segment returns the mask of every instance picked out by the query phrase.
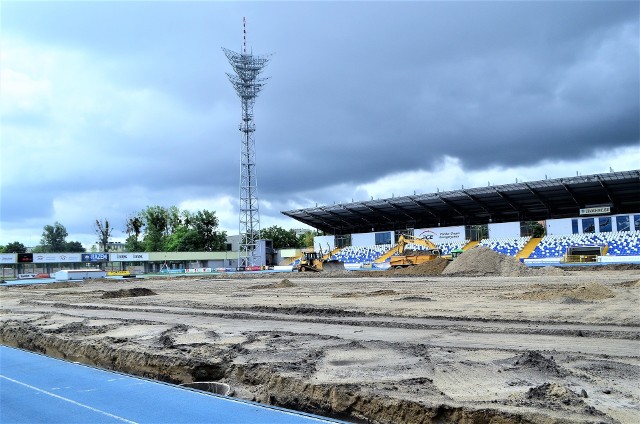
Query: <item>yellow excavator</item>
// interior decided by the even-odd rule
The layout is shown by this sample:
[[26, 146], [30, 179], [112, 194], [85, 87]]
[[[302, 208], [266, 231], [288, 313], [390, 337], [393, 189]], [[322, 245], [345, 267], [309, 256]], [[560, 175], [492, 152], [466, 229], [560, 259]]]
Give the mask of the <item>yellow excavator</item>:
[[[393, 253], [389, 258], [391, 268], [403, 268], [421, 264], [435, 259], [441, 256], [439, 248], [432, 242], [426, 239], [407, 235], [401, 235], [398, 240], [396, 246], [392, 249]], [[411, 244], [426, 248], [424, 249], [411, 250], [406, 247]]]
[[340, 261], [328, 259], [327, 255], [323, 255], [322, 252], [308, 251], [304, 251], [299, 262], [294, 268], [299, 272], [317, 272], [326, 271], [330, 272], [339, 271], [345, 271], [344, 263]]

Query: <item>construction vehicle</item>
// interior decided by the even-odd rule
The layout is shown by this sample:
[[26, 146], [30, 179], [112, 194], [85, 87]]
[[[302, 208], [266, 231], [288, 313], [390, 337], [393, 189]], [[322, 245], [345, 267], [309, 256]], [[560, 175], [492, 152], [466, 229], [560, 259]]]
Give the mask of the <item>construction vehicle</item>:
[[461, 254], [465, 252], [464, 251], [463, 249], [452, 249], [450, 255], [450, 260], [454, 260], [456, 258]]
[[303, 254], [295, 268], [298, 272], [313, 272], [330, 271], [328, 272], [337, 271], [345, 271], [344, 263], [336, 260], [330, 260], [328, 255], [323, 255], [322, 252], [308, 251], [303, 251]]
[[[390, 268], [402, 268], [422, 264], [440, 257], [441, 255], [440, 251], [434, 243], [426, 239], [407, 235], [401, 235], [396, 245], [392, 250], [394, 251], [393, 256], [390, 256]], [[418, 250], [406, 249], [410, 244], [423, 247], [425, 249], [416, 249]]]

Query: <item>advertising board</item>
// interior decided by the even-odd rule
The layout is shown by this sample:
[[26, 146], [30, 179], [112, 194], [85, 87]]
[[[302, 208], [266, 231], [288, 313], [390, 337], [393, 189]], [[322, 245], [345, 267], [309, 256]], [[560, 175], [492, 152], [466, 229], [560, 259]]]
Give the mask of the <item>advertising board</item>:
[[18, 263], [29, 263], [33, 262], [33, 254], [31, 253], [21, 253], [17, 254], [17, 259]]
[[603, 206], [601, 207], [597, 207], [581, 208], [579, 213], [581, 214], [579, 215], [596, 215], [607, 214], [611, 213], [611, 207], [607, 206]]
[[33, 253], [33, 263], [66, 263], [81, 262], [81, 253]]
[[122, 262], [129, 261], [133, 262], [148, 261], [149, 257], [149, 253], [112, 253], [108, 255], [111, 262]]
[[209, 273], [213, 272], [212, 268], [189, 268], [184, 270], [187, 273]]
[[4, 254], [0, 254], [0, 264], [13, 264], [17, 263], [17, 254], [15, 253], [2, 253]]
[[82, 256], [82, 262], [105, 262], [109, 261], [109, 254], [107, 253], [83, 253]]
[[465, 242], [465, 230], [464, 226], [456, 226], [454, 227], [440, 227], [420, 229], [415, 229], [413, 234], [417, 237], [424, 238], [429, 240], [436, 244], [443, 243]]
[[131, 274], [131, 272], [127, 270], [123, 271], [107, 271], [107, 276], [130, 276]]

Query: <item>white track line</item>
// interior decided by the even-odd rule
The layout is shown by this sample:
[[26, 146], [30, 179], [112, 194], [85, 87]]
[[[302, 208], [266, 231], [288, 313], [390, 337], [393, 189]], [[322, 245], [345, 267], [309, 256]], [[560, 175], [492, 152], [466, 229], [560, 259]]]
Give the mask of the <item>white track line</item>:
[[131, 424], [138, 424], [134, 421], [131, 421], [126, 419], [92, 407], [75, 401], [55, 394], [38, 388], [30, 385], [10, 378], [0, 374], [0, 377], [11, 382], [21, 385], [36, 391], [65, 401], [73, 404], [90, 410], [110, 417], [123, 422]]

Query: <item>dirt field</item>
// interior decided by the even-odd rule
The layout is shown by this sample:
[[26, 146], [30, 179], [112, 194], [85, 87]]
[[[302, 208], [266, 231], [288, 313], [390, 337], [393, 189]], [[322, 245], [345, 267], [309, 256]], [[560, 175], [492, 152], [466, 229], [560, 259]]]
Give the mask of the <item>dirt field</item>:
[[640, 271], [632, 269], [590, 271], [528, 270], [513, 264], [453, 271], [433, 263], [421, 270], [332, 274], [286, 274], [112, 280], [0, 288], [2, 303], [0, 343], [169, 382], [218, 381], [230, 384], [234, 396], [358, 422], [389, 423], [473, 422], [490, 423], [614, 422], [631, 423], [640, 422]]

